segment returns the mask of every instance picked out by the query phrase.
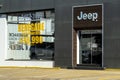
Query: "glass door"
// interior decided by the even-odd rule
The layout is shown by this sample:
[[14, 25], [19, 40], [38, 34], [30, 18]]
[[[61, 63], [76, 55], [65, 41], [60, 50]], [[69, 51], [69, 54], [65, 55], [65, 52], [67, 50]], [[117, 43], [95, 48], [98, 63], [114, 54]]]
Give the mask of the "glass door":
[[78, 32], [79, 38], [79, 64], [96, 64], [101, 65], [102, 63], [102, 30], [81, 30]]

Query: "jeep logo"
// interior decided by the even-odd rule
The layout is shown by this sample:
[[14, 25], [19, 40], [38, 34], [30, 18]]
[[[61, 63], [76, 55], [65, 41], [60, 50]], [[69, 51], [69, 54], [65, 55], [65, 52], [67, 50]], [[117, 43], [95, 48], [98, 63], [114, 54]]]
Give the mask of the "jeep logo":
[[84, 13], [81, 11], [79, 16], [77, 16], [77, 19], [80, 20], [87, 20], [98, 21], [98, 13], [97, 12], [93, 13]]

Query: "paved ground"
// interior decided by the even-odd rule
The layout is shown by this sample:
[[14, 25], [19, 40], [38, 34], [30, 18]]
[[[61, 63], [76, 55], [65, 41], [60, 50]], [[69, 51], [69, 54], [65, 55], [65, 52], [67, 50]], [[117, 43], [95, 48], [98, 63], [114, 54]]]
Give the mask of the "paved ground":
[[107, 70], [82, 70], [66, 69], [49, 69], [33, 68], [0, 68], [0, 80], [120, 80], [120, 70], [109, 70], [111, 69]]

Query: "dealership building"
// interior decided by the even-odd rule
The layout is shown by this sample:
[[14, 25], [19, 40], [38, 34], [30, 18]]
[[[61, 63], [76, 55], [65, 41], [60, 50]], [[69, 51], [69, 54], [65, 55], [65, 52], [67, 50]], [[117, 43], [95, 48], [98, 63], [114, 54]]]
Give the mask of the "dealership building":
[[116, 68], [120, 68], [120, 32], [120, 0], [0, 0], [0, 67], [9, 67], [7, 66], [16, 67], [38, 67], [51, 68], [55, 67], [68, 68], [84, 68], [84, 69], [88, 68], [93, 69]]

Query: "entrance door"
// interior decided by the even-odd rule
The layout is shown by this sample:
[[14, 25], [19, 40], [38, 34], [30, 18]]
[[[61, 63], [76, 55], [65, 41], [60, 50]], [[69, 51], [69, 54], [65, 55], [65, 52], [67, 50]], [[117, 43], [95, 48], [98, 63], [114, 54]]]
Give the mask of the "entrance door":
[[78, 32], [78, 40], [79, 44], [78, 47], [79, 51], [78, 49], [79, 53], [78, 51], [79, 57], [78, 56], [79, 59], [79, 64], [90, 64], [94, 65], [92, 64], [98, 65], [102, 65], [102, 30], [81, 30], [79, 31]]

